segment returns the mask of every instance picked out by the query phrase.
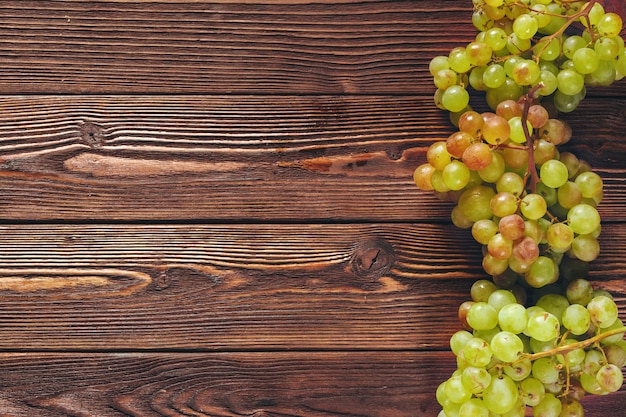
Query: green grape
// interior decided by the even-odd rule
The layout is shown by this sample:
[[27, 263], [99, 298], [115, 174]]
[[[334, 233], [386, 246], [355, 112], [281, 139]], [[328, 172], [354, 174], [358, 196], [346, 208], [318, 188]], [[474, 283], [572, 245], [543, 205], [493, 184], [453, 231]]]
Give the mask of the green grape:
[[566, 398], [561, 400], [562, 405], [561, 414], [558, 416], [569, 417], [584, 417], [584, 410], [582, 404], [578, 401], [570, 398]]
[[538, 94], [544, 96], [548, 96], [552, 94], [557, 90], [558, 86], [558, 80], [556, 75], [550, 71], [542, 70], [540, 73], [538, 83], [542, 83], [544, 87], [542, 87], [537, 90]]
[[582, 190], [580, 188], [575, 182], [568, 181], [557, 190], [557, 195], [558, 203], [563, 207], [569, 209], [581, 203], [583, 198]]
[[510, 291], [501, 289], [497, 289], [491, 293], [488, 298], [487, 303], [495, 308], [496, 312], [499, 312], [505, 305], [513, 304], [517, 301], [515, 297]]
[[[522, 358], [520, 359], [516, 359], [508, 364], [504, 365], [503, 369], [506, 375], [516, 382], [522, 381], [530, 376], [532, 371], [532, 363], [530, 359], [526, 358]], [[521, 346], [524, 347], [523, 341]], [[520, 354], [524, 351], [520, 350]]]
[[574, 65], [574, 69], [581, 74], [589, 74], [593, 72], [598, 68], [599, 64], [599, 59], [594, 49], [586, 47], [584, 47], [576, 50], [572, 56], [572, 60]]
[[512, 172], [506, 172], [496, 183], [496, 190], [498, 193], [507, 192], [512, 194], [515, 196], [520, 196], [524, 191], [525, 184], [524, 180], [521, 176], [516, 173]]
[[432, 58], [429, 64], [429, 70], [432, 76], [434, 76], [441, 70], [446, 70], [450, 68], [447, 56], [437, 56], [433, 58]]
[[564, 11], [560, 3], [550, 2], [546, 4], [547, 12], [551, 17], [550, 22], [546, 25], [539, 28], [539, 32], [543, 34], [553, 34], [560, 30], [567, 22], [567, 18], [562, 15]]
[[512, 78], [518, 85], [522, 86], [526, 86], [535, 84], [539, 79], [541, 71], [538, 64], [531, 60], [522, 60], [515, 65], [512, 70]]
[[434, 143], [428, 148], [426, 157], [429, 164], [433, 166], [436, 169], [441, 171], [452, 161], [452, 157], [447, 149], [446, 142], [439, 141]]
[[615, 38], [611, 37], [602, 37], [596, 41], [594, 45], [594, 49], [597, 55], [600, 60], [612, 60], [616, 59], [619, 53], [620, 48], [619, 43]]
[[585, 307], [589, 302], [593, 298], [594, 294], [593, 288], [590, 282], [584, 279], [579, 278], [571, 281], [568, 285], [566, 289], [566, 296], [571, 304], [579, 304]]
[[566, 95], [573, 96], [579, 93], [583, 90], [584, 84], [584, 77], [579, 73], [573, 69], [563, 69], [557, 76], [557, 89], [561, 92]]
[[459, 85], [453, 85], [445, 90], [442, 95], [441, 100], [444, 107], [448, 110], [452, 112], [459, 112], [468, 107], [469, 101], [469, 94], [465, 88]]
[[506, 166], [504, 159], [499, 152], [492, 152], [492, 158], [491, 163], [484, 168], [478, 170], [479, 177], [485, 182], [491, 183], [495, 183], [505, 172]]
[[492, 89], [500, 87], [505, 83], [507, 77], [506, 73], [504, 69], [501, 65], [497, 64], [493, 64], [488, 66], [483, 73], [483, 82], [485, 86]]
[[490, 411], [497, 414], [502, 414], [510, 411], [515, 407], [519, 393], [516, 385], [514, 381], [506, 375], [503, 375], [497, 378], [493, 378], [491, 383], [483, 393], [483, 401]]
[[542, 218], [546, 214], [547, 210], [547, 203], [544, 197], [538, 194], [528, 194], [523, 197], [520, 203], [520, 210], [523, 215], [528, 219], [532, 220], [536, 220]]
[[600, 251], [600, 246], [598, 240], [594, 236], [590, 235], [579, 235], [572, 240], [571, 252], [575, 257], [583, 261], [587, 262], [591, 262], [596, 259], [599, 255]]
[[458, 73], [466, 73], [471, 68], [471, 64], [466, 54], [466, 49], [462, 47], [458, 47], [451, 50], [448, 57], [448, 61], [450, 68]]
[[549, 384], [559, 381], [560, 373], [557, 365], [553, 362], [552, 358], [544, 357], [534, 360], [532, 367], [532, 377], [540, 381], [544, 384]]
[[470, 178], [470, 170], [463, 162], [456, 160], [450, 162], [444, 169], [442, 173], [444, 182], [449, 189], [455, 191], [463, 189], [469, 182]]
[[535, 16], [528, 14], [522, 14], [515, 19], [513, 23], [513, 30], [516, 35], [521, 39], [531, 39], [537, 32], [539, 28], [539, 24]]
[[489, 417], [489, 410], [484, 403], [482, 399], [477, 398], [473, 398], [468, 401], [462, 404], [459, 410], [459, 415], [465, 417]]
[[577, 35], [573, 35], [566, 38], [562, 43], [562, 52], [568, 59], [572, 59], [575, 53], [578, 49], [583, 48], [587, 46], [587, 41], [581, 36]]
[[543, 383], [537, 379], [531, 377], [524, 380], [520, 382], [520, 392], [522, 396], [522, 400], [525, 405], [533, 407], [539, 404], [545, 395], [545, 388]]
[[[521, 117], [514, 117], [509, 119], [510, 131], [511, 131], [510, 135], [510, 139], [514, 142], [520, 144], [525, 143], [527, 140], [526, 135], [523, 129]], [[527, 120], [526, 122], [529, 134], [532, 135], [533, 131], [533, 127], [530, 121]]]
[[468, 219], [469, 219], [473, 222], [483, 219], [490, 219], [493, 215], [490, 206], [490, 202], [495, 193], [493, 189], [487, 186], [479, 185], [466, 189], [460, 196], [457, 204]]
[[578, 95], [571, 95], [565, 94], [561, 91], [555, 91], [553, 98], [553, 102], [558, 111], [562, 113], [570, 113], [576, 109], [580, 105], [581, 97]]
[[[601, 18], [604, 16], [605, 12], [604, 8], [602, 4], [595, 2], [587, 14], [587, 17], [592, 26], [597, 26]], [[587, 19], [581, 16], [580, 21], [583, 25], [583, 26], [588, 27]], [[587, 1], [586, 5], [590, 4]]]
[[554, 394], [550, 393], [546, 393], [542, 400], [540, 402], [533, 410], [534, 416], [539, 417], [561, 417], [562, 406], [561, 402]]
[[498, 325], [498, 311], [492, 306], [485, 302], [476, 302], [470, 309], [467, 314], [467, 322], [474, 330], [487, 330], [492, 329]]
[[621, 387], [623, 383], [623, 376], [622, 372], [620, 368], [613, 364], [606, 364], [599, 369], [597, 374], [596, 379], [599, 385], [604, 391], [609, 392], [614, 392], [618, 391]]
[[489, 254], [498, 260], [508, 260], [512, 253], [513, 247], [513, 240], [507, 239], [499, 233], [496, 233], [489, 241], [487, 245], [487, 249]]
[[591, 321], [590, 315], [587, 309], [582, 304], [572, 304], [566, 308], [562, 316], [562, 320], [563, 326], [575, 335], [583, 335], [588, 331]]
[[475, 67], [470, 71], [469, 78], [469, 83], [472, 88], [477, 91], [485, 91], [487, 88], [483, 80], [483, 75], [486, 68], [484, 65], [479, 67]]
[[567, 225], [563, 223], [554, 223], [549, 226], [546, 232], [546, 236], [547, 242], [550, 247], [552, 251], [564, 252], [568, 250], [571, 246], [574, 239], [574, 233], [571, 228]]
[[[488, 302], [490, 295], [497, 290], [496, 286], [493, 282], [488, 280], [483, 279], [475, 282], [472, 286], [470, 290], [470, 294], [473, 301], [478, 302]], [[480, 222], [489, 222], [495, 225], [491, 220], [481, 220], [475, 224], [477, 224]]]
[[465, 54], [471, 65], [478, 67], [483, 66], [489, 63], [492, 57], [492, 51], [491, 47], [487, 44], [483, 42], [472, 42], [467, 45]]
[[510, 54], [519, 55], [523, 54], [531, 48], [532, 44], [531, 40], [523, 38], [519, 36], [515, 33], [511, 33], [508, 38], [507, 43], [507, 49]]
[[597, 24], [597, 30], [600, 35], [606, 37], [614, 37], [619, 35], [622, 29], [622, 20], [620, 16], [616, 13], [607, 13], [601, 17]]
[[456, 85], [458, 81], [457, 74], [456, 72], [450, 69], [440, 69], [434, 76], [433, 80], [436, 87], [440, 89], [445, 90], [450, 87]]
[[453, 353], [456, 355], [461, 351], [468, 341], [474, 337], [471, 333], [465, 330], [459, 330], [451, 336], [450, 341], [450, 347]]
[[472, 397], [472, 393], [467, 389], [465, 387], [462, 382], [462, 375], [454, 375], [448, 379], [445, 385], [445, 395], [449, 400], [458, 404], [461, 404], [467, 401]]
[[[616, 344], [622, 342], [624, 337], [624, 333], [620, 333], [615, 335], [604, 337], [601, 341], [601, 345], [609, 345]], [[624, 327], [624, 325], [621, 319], [617, 318], [612, 325], [602, 329], [602, 333], [620, 329]]]
[[507, 36], [505, 31], [501, 28], [491, 28], [485, 32], [484, 38], [484, 42], [494, 51], [499, 51], [506, 47], [507, 41]]
[[485, 340], [475, 337], [466, 342], [459, 355], [471, 366], [482, 368], [487, 366], [492, 361], [492, 353], [488, 344]]
[[588, 234], [592, 233], [598, 229], [600, 225], [600, 216], [596, 208], [590, 205], [582, 203], [575, 206], [570, 209], [567, 215], [567, 221], [572, 230], [577, 234]]
[[524, 346], [522, 340], [514, 333], [505, 331], [501, 331], [493, 337], [490, 343], [490, 348], [494, 356], [498, 359], [506, 363], [514, 362], [524, 351]]
[[568, 171], [566, 166], [561, 162], [557, 160], [550, 160], [545, 163], [541, 166], [539, 175], [543, 183], [547, 186], [552, 188], [556, 188], [560, 187], [566, 183], [568, 179]]
[[601, 194], [603, 189], [603, 182], [600, 176], [593, 172], [583, 172], [576, 177], [574, 181], [581, 191], [582, 197], [587, 198], [593, 198]]
[[570, 304], [566, 297], [562, 295], [553, 293], [549, 293], [540, 297], [536, 302], [536, 306], [543, 308], [546, 312], [550, 313], [560, 320], [564, 312]]
[[[489, 240], [499, 231], [498, 226], [495, 222], [490, 219], [482, 219], [475, 222], [472, 226], [472, 235], [475, 240], [479, 243], [483, 245], [487, 245]], [[474, 301], [487, 301], [486, 299], [476, 300]], [[488, 282], [493, 285], [490, 280], [486, 282]], [[474, 299], [473, 291], [472, 293], [472, 298]], [[495, 291], [495, 284], [494, 289]]]
[[601, 295], [599, 296], [595, 296], [587, 305], [591, 320], [594, 325], [600, 328], [606, 328], [612, 325], [618, 319], [618, 310], [614, 301], [610, 298], [606, 296]]
[[551, 17], [545, 4], [538, 3], [531, 6], [530, 11], [531, 16], [536, 19], [538, 25], [538, 29], [547, 26], [551, 22]]
[[583, 388], [586, 392], [591, 394], [598, 395], [604, 395], [609, 393], [603, 389], [599, 384], [597, 379], [595, 375], [591, 375], [586, 373], [582, 373], [580, 377], [580, 381]]
[[482, 393], [485, 389], [490, 384], [492, 379], [491, 375], [485, 368], [479, 367], [474, 367], [470, 366], [463, 370], [461, 376], [461, 380], [465, 388], [473, 394], [477, 394]]
[[517, 302], [503, 306], [498, 313], [498, 322], [499, 326], [503, 331], [507, 331], [516, 334], [520, 334], [526, 329], [528, 321], [528, 315], [525, 307]]
[[530, 316], [526, 330], [529, 336], [539, 341], [550, 341], [558, 337], [560, 330], [560, 324], [558, 319], [550, 313], [545, 312], [543, 313]]

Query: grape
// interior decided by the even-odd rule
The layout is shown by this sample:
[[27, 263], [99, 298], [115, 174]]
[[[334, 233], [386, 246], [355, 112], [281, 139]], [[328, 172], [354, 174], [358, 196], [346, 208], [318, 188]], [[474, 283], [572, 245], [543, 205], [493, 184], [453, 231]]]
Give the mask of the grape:
[[485, 388], [489, 386], [492, 378], [490, 373], [484, 368], [480, 367], [473, 367], [471, 366], [464, 369], [461, 375], [461, 381], [465, 388], [473, 394], [478, 394], [483, 392]]
[[487, 342], [482, 339], [474, 337], [474, 338], [467, 341], [461, 352], [464, 358], [470, 366], [479, 367], [486, 367], [491, 361], [492, 357], [492, 353]]
[[459, 410], [459, 416], [474, 417], [489, 417], [489, 410], [481, 399], [477, 398], [473, 398], [468, 401], [462, 404]]
[[453, 85], [445, 90], [442, 95], [441, 99], [442, 105], [448, 110], [452, 112], [459, 112], [467, 107], [469, 103], [469, 94], [467, 90], [461, 86], [457, 85]]
[[566, 183], [568, 179], [568, 171], [566, 166], [561, 162], [557, 160], [550, 160], [543, 164], [540, 169], [540, 177], [542, 182], [547, 186], [552, 188], [556, 188], [560, 187]]
[[469, 183], [470, 177], [470, 170], [464, 163], [457, 160], [454, 160], [443, 169], [443, 180], [447, 187], [451, 190], [457, 191], [462, 189]]
[[524, 350], [524, 346], [522, 340], [514, 333], [505, 331], [501, 331], [492, 338], [490, 345], [491, 351], [496, 358], [504, 362], [512, 362], [518, 359], [519, 355], [521, 355]]
[[623, 376], [622, 372], [620, 368], [613, 364], [606, 364], [597, 371], [596, 379], [600, 387], [605, 391], [610, 392], [614, 392], [620, 389], [623, 383]]
[[598, 212], [594, 207], [587, 204], [578, 204], [570, 209], [567, 216], [567, 220], [569, 225], [574, 232], [578, 234], [588, 234], [592, 233], [598, 229], [600, 225], [600, 216]]
[[537, 379], [531, 377], [524, 380], [520, 383], [520, 392], [522, 396], [522, 400], [524, 404], [533, 407], [539, 404], [543, 398], [545, 394], [545, 388], [543, 383]]
[[577, 304], [572, 304], [565, 309], [562, 318], [563, 326], [575, 335], [581, 335], [587, 332], [591, 323], [590, 315], [587, 309], [583, 305]]
[[497, 326], [498, 322], [498, 311], [492, 306], [485, 302], [476, 302], [469, 310], [467, 316], [467, 322], [474, 330], [488, 330]]
[[502, 414], [510, 411], [515, 407], [519, 392], [514, 381], [506, 375], [501, 376], [493, 379], [492, 382], [483, 393], [483, 401], [490, 411], [497, 414]]
[[511, 303], [502, 307], [498, 313], [498, 322], [499, 326], [503, 331], [507, 331], [516, 334], [520, 334], [526, 329], [528, 321], [528, 315], [524, 306], [517, 303]]
[[472, 334], [465, 330], [458, 330], [450, 339], [450, 346], [452, 351], [456, 356], [460, 352], [467, 342], [474, 337]]
[[618, 314], [617, 307], [615, 303], [610, 297], [600, 295], [595, 297], [588, 303], [587, 307], [593, 324], [600, 328], [605, 328], [610, 326], [617, 320]]
[[[603, 182], [586, 161], [558, 148], [572, 139], [572, 128], [558, 116], [578, 109], [589, 87], [610, 85], [626, 76], [626, 50], [621, 36], [622, 20], [616, 13], [607, 13], [601, 4], [580, 1], [530, 0], [471, 0], [475, 8], [471, 22], [480, 30], [473, 41], [432, 59], [428, 66], [435, 88], [434, 105], [450, 112], [450, 122], [459, 128], [444, 141], [435, 141], [426, 153], [426, 162], [416, 168], [412, 175], [416, 186], [452, 203], [451, 220], [456, 227], [470, 229], [473, 239], [483, 247], [482, 269], [494, 280], [480, 279], [470, 289], [471, 300], [459, 305], [458, 316], [463, 328], [450, 338], [450, 348], [455, 355], [458, 370], [437, 388], [437, 400], [442, 408], [440, 417], [523, 417], [529, 405], [535, 417], [583, 416], [581, 400], [586, 393], [605, 394], [619, 390], [624, 380], [620, 368], [626, 364], [626, 342], [616, 303], [608, 292], [595, 288], [586, 279], [590, 263], [600, 255], [601, 218], [596, 207], [603, 198]], [[470, 108], [471, 90], [480, 91], [491, 111], [480, 113]], [[565, 28], [575, 20], [587, 28], [578, 34]]]
[[539, 417], [558, 417], [561, 415], [562, 407], [561, 401], [552, 394], [547, 392], [544, 397], [537, 406], [533, 409], [534, 416]]
[[550, 341], [558, 337], [560, 330], [560, 324], [558, 319], [550, 313], [544, 312], [545, 313], [536, 314], [530, 317], [527, 326], [527, 332], [529, 336], [539, 341]]

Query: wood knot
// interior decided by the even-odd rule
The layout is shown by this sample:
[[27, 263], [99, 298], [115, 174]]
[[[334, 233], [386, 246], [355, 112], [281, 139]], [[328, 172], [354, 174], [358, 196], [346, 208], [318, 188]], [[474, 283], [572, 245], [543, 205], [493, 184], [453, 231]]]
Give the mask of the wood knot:
[[102, 127], [95, 123], [88, 121], [83, 123], [79, 126], [82, 141], [92, 148], [100, 148], [104, 143], [104, 138], [103, 131]]
[[154, 285], [156, 290], [158, 291], [163, 290], [169, 287], [171, 283], [171, 278], [169, 274], [165, 271], [161, 271], [157, 276], [154, 281]]
[[391, 244], [387, 241], [381, 238], [372, 238], [358, 243], [351, 260], [351, 266], [352, 270], [357, 276], [376, 279], [381, 277], [388, 273], [395, 262], [395, 253]]

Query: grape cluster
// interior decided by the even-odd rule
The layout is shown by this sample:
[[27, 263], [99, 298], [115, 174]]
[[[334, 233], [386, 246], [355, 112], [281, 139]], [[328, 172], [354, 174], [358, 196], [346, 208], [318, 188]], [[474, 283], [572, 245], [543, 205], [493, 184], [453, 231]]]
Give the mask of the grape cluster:
[[590, 283], [582, 278], [569, 282], [564, 295], [549, 293], [540, 297], [535, 305], [527, 308], [512, 292], [497, 286], [490, 280], [478, 280], [471, 288], [471, 299], [460, 311], [460, 317], [466, 328], [455, 333], [450, 340], [450, 346], [457, 359], [458, 370], [438, 387], [436, 397], [443, 409], [439, 416], [452, 417], [488, 417], [492, 416], [525, 417], [527, 407], [532, 407], [535, 416], [552, 417], [581, 417], [585, 414], [580, 401], [587, 393], [602, 395], [619, 390], [623, 382], [622, 368], [626, 362], [626, 343], [623, 339], [625, 329], [618, 315], [617, 305], [606, 291], [594, 291]]
[[[472, 17], [472, 22], [479, 32], [474, 41], [465, 46], [452, 49], [448, 56], [440, 55], [431, 60], [430, 69], [436, 87], [435, 102], [439, 107], [454, 113], [465, 111], [469, 104], [470, 95], [468, 88], [479, 91], [485, 91], [488, 105], [493, 109], [502, 101], [509, 99], [517, 100], [530, 89], [539, 85], [538, 94], [554, 103], [560, 112], [572, 112], [586, 94], [586, 86], [607, 86], [626, 76], [626, 53], [623, 39], [619, 36], [623, 25], [621, 17], [615, 13], [606, 12], [601, 4], [595, 1], [537, 0], [520, 1], [510, 0], [473, 0], [475, 10]], [[566, 29], [573, 24], [579, 24], [583, 29], [579, 34], [566, 34]]]
[[[455, 204], [451, 214], [453, 224], [468, 231], [483, 248], [482, 268], [492, 277], [475, 282], [470, 291], [471, 299], [460, 305], [458, 315], [464, 329], [453, 334], [449, 344], [457, 359], [457, 370], [437, 388], [436, 398], [443, 409], [439, 417], [522, 417], [531, 406], [535, 417], [584, 416], [580, 401], [585, 394], [607, 394], [621, 389], [626, 358], [625, 326], [618, 316], [618, 307], [609, 292], [593, 288], [587, 277], [589, 265], [600, 253], [601, 220], [597, 207], [603, 196], [603, 181], [585, 161], [559, 148], [572, 138], [572, 129], [558, 114], [573, 111], [585, 95], [587, 86], [609, 85], [626, 76], [626, 53], [621, 36], [622, 20], [616, 13], [607, 13], [598, 1], [554, 0], [472, 0], [475, 8], [472, 20], [479, 33], [473, 43], [453, 49], [448, 56], [435, 56], [429, 66], [436, 87], [435, 104], [451, 113], [450, 118], [457, 129], [447, 139], [434, 142], [427, 151], [426, 162], [414, 170], [415, 185]], [[476, 112], [470, 104], [470, 90], [482, 91], [490, 111]], [[579, 32], [565, 31], [576, 24]]]
[[524, 106], [511, 100], [505, 100], [498, 105], [495, 113], [487, 112], [481, 114], [471, 110], [462, 114], [458, 121], [459, 130], [450, 135], [447, 140], [434, 142], [427, 151], [427, 162], [416, 169], [414, 175], [415, 183], [424, 190], [433, 190], [443, 197], [457, 203], [451, 214], [453, 223], [460, 228], [470, 228], [473, 238], [484, 247], [483, 268], [498, 281], [522, 278], [525, 284], [536, 289], [557, 282], [561, 264], [572, 266], [592, 261], [599, 255], [600, 216], [596, 208], [603, 195], [603, 183], [601, 177], [590, 169], [589, 164], [569, 152], [559, 152], [556, 146], [571, 139], [571, 131], [565, 122], [550, 117], [548, 110], [538, 103]]

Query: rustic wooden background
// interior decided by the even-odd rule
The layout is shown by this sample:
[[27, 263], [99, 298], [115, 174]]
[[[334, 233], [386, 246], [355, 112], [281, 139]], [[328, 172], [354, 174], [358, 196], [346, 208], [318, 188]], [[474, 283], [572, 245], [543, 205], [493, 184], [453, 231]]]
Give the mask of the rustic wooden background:
[[[475, 279], [482, 278], [479, 247], [449, 224], [449, 206], [416, 189], [410, 174], [424, 159], [426, 146], [452, 132], [445, 116], [432, 105], [433, 90], [426, 65], [431, 57], [473, 39], [469, 0], [387, 1], [352, 0], [82, 1], [1, 1], [0, 8], [0, 316], [0, 416], [308, 416], [435, 417], [438, 411], [433, 390], [455, 367], [446, 341], [457, 328], [456, 311]], [[625, 263], [626, 81], [609, 89], [593, 90], [578, 112], [568, 116], [576, 134], [569, 148], [589, 161], [605, 180], [603, 252], [590, 274], [598, 286], [615, 292], [621, 307], [626, 310]], [[584, 400], [589, 416], [604, 416], [626, 407], [626, 394]]]

